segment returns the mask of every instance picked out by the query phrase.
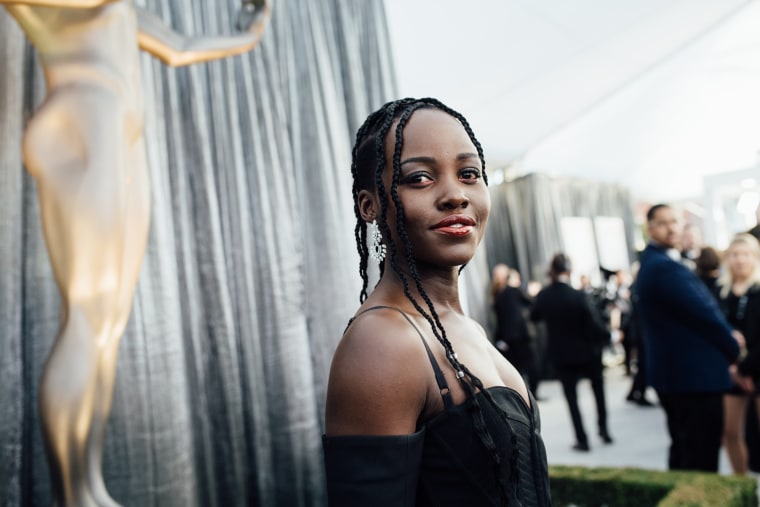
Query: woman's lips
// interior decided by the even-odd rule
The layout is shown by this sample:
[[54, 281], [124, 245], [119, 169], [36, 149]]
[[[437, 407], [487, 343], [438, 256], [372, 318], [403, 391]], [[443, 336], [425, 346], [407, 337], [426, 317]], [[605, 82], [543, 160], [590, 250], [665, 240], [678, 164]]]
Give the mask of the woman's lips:
[[464, 215], [452, 215], [442, 220], [431, 228], [437, 232], [438, 232], [454, 236], [464, 236], [470, 233], [474, 229], [475, 221], [471, 218]]
[[456, 225], [458, 226], [441, 227], [435, 228], [436, 232], [440, 232], [446, 234], [454, 236], [464, 236], [468, 234], [473, 230], [473, 226]]

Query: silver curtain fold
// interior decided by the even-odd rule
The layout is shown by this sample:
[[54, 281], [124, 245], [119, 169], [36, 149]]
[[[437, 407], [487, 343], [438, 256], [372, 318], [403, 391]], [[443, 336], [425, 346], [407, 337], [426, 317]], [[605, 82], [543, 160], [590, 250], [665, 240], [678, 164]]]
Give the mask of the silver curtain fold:
[[487, 256], [490, 267], [501, 261], [518, 268], [523, 275], [535, 280], [544, 281], [549, 259], [552, 255], [564, 249], [560, 225], [561, 218], [573, 216], [582, 217], [609, 216], [619, 217], [623, 220], [630, 259], [634, 259], [634, 238], [633, 203], [630, 191], [621, 185], [563, 177], [552, 177], [541, 174], [530, 174], [491, 188], [492, 208], [487, 235]]
[[460, 296], [464, 302], [463, 304], [465, 313], [478, 322], [490, 336], [492, 325], [491, 303], [489, 299], [490, 271], [488, 257], [488, 249], [489, 239], [487, 233], [475, 255], [460, 274]]
[[[153, 215], [150, 238], [128, 328], [121, 342], [113, 406], [105, 443], [104, 474], [112, 496], [126, 505], [155, 506], [317, 506], [325, 504], [320, 436], [323, 430], [324, 397], [330, 358], [348, 317], [358, 304], [358, 262], [353, 239], [354, 222], [350, 192], [350, 151], [353, 133], [368, 112], [396, 95], [389, 43], [382, 2], [338, 0], [326, 2], [274, 2], [272, 22], [260, 46], [247, 56], [174, 70], [144, 54], [142, 64], [146, 109], [146, 138], [151, 178]], [[33, 180], [23, 170], [19, 152], [24, 125], [44, 97], [44, 86], [35, 55], [12, 20], [0, 9], [0, 404], [0, 505], [49, 505], [50, 494], [36, 405], [38, 379], [58, 325], [58, 297], [44, 246]], [[139, 2], [182, 33], [229, 33], [238, 0], [147, 0]]]

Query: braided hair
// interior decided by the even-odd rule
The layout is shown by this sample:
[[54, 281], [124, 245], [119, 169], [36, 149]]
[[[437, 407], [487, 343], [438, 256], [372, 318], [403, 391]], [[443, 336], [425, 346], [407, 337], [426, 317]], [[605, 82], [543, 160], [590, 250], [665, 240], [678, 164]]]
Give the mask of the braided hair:
[[[389, 262], [391, 268], [402, 283], [405, 295], [427, 322], [436, 338], [444, 348], [448, 360], [471, 403], [471, 414], [475, 430], [481, 442], [493, 458], [502, 504], [508, 505], [510, 496], [517, 502], [519, 483], [518, 465], [519, 453], [516, 434], [505, 413], [479, 379], [458, 358], [442, 324], [435, 306], [422, 285], [404, 223], [404, 209], [398, 194], [398, 187], [400, 179], [400, 161], [403, 142], [403, 131], [413, 113], [418, 109], [433, 108], [443, 111], [459, 121], [475, 147], [483, 169], [483, 180], [487, 184], [483, 151], [468, 122], [462, 115], [435, 99], [429, 98], [416, 99], [406, 98], [387, 103], [369, 116], [358, 130], [352, 154], [352, 165], [354, 209], [357, 220], [355, 228], [355, 238], [360, 260], [360, 274], [363, 281], [360, 297], [362, 303], [366, 300], [369, 281], [367, 269], [369, 253], [367, 242], [367, 224], [361, 217], [359, 205], [359, 195], [362, 190], [376, 191], [380, 205], [380, 212], [377, 221], [382, 231], [390, 255]], [[481, 405], [475, 393], [480, 391], [510, 431], [512, 451], [509, 481], [513, 486], [512, 495], [508, 493], [501, 474], [502, 459], [486, 424]], [[395, 143], [392, 162], [392, 176], [390, 189], [386, 188], [382, 178], [386, 163], [385, 138], [395, 120]], [[395, 243], [387, 219], [390, 198], [396, 210], [396, 232], [403, 248], [399, 249]], [[410, 278], [401, 267], [399, 256], [403, 254]], [[412, 283], [422, 300], [422, 305], [412, 293], [410, 287]], [[384, 272], [387, 264], [384, 259], [380, 264], [380, 277]]]

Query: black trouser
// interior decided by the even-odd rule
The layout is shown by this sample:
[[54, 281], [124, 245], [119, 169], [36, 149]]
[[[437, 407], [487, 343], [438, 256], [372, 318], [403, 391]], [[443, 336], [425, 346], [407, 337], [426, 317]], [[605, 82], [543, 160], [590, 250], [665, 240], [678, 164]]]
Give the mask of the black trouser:
[[637, 350], [637, 371], [632, 382], [631, 389], [628, 396], [633, 399], [644, 399], [647, 385], [646, 382], [646, 364], [644, 356], [644, 347], [642, 342], [640, 340], [640, 344]]
[[693, 470], [717, 472], [719, 465], [719, 453], [723, 428], [723, 414], [722, 393], [663, 393], [657, 392], [660, 402], [666, 414], [671, 443], [669, 454], [669, 469], [674, 470]]
[[576, 437], [577, 444], [588, 444], [588, 438], [584, 429], [581, 415], [578, 407], [577, 394], [577, 384], [582, 378], [589, 378], [596, 403], [599, 435], [608, 435], [606, 405], [604, 392], [602, 363], [585, 366], [569, 366], [555, 365], [558, 380], [561, 382], [570, 413]]

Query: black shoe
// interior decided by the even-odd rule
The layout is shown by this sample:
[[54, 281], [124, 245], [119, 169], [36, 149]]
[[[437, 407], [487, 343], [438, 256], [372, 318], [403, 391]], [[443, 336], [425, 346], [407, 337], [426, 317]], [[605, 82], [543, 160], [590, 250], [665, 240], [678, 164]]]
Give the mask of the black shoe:
[[604, 443], [605, 444], [612, 444], [614, 441], [610, 435], [608, 433], [604, 432], [605, 433], [600, 433], [600, 437]]
[[642, 396], [642, 397], [634, 401], [637, 405], [644, 407], [653, 407], [656, 405], [655, 404]]
[[572, 446], [572, 450], [583, 452], [587, 452], [590, 451], [590, 447], [589, 447], [588, 443], [576, 443], [576, 444]]
[[643, 397], [641, 393], [632, 391], [633, 392], [630, 392], [626, 398], [627, 401], [636, 402], [642, 398]]

